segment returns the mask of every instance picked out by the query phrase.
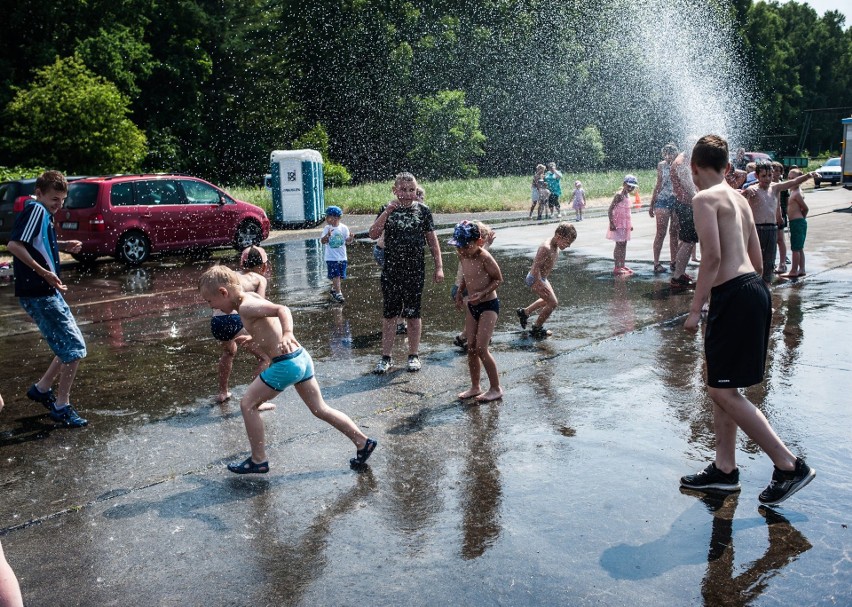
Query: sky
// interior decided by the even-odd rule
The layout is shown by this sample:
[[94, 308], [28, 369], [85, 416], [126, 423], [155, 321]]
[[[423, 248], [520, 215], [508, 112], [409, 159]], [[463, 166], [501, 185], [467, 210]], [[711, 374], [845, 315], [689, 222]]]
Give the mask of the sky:
[[[845, 28], [848, 29], [852, 24], [852, 1], [848, 0], [807, 0], [803, 2], [799, 1], [802, 3], [810, 5], [821, 17], [827, 10], [833, 10], [841, 12], [845, 17]], [[781, 0], [783, 4], [787, 0]]]

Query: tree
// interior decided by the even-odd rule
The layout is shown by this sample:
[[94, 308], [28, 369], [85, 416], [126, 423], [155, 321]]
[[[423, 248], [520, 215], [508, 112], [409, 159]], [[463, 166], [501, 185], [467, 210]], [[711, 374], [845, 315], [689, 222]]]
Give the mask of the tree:
[[584, 168], [597, 168], [602, 165], [606, 157], [601, 134], [597, 126], [593, 125], [588, 125], [578, 135], [575, 140], [575, 146], [576, 162], [577, 166]]
[[475, 158], [484, 154], [483, 145], [487, 139], [479, 129], [480, 112], [478, 108], [465, 106], [465, 92], [458, 90], [440, 91], [433, 96], [415, 98], [415, 111], [413, 143], [409, 158], [416, 173], [431, 178], [473, 177], [478, 174], [478, 168], [474, 161]]
[[18, 90], [6, 109], [7, 135], [0, 139], [0, 144], [18, 164], [60, 167], [69, 172], [95, 174], [137, 169], [146, 152], [146, 137], [127, 117], [129, 101], [113, 84], [93, 74], [77, 56], [70, 56], [38, 70], [29, 88]]

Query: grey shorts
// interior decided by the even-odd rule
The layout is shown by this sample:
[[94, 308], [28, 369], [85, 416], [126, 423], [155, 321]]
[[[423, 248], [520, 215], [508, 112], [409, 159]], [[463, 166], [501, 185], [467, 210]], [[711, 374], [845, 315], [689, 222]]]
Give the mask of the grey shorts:
[[763, 265], [762, 277], [765, 282], [770, 283], [773, 276], [776, 256], [777, 244], [777, 233], [778, 229], [776, 224], [773, 223], [769, 224], [756, 224], [756, 228], [761, 250]]

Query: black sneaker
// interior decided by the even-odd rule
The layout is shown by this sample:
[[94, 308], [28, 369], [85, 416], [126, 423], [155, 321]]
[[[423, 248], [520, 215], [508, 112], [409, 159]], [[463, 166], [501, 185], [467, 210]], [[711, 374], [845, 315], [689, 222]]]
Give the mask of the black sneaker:
[[82, 427], [88, 424], [87, 420], [79, 416], [73, 406], [69, 404], [59, 409], [52, 407], [49, 415], [53, 421], [60, 423], [67, 427]]
[[765, 505], [776, 505], [782, 502], [808, 484], [815, 477], [816, 472], [804, 462], [801, 458], [797, 458], [794, 471], [780, 471], [776, 466], [774, 469], [771, 482], [767, 487], [759, 496], [759, 501]]
[[677, 289], [682, 289], [695, 288], [695, 283], [690, 279], [688, 275], [684, 274], [679, 277], [670, 279], [670, 283], [671, 287]]
[[522, 329], [526, 329], [527, 323], [529, 317], [524, 308], [517, 308], [516, 312], [520, 322]]
[[51, 388], [46, 392], [39, 391], [35, 383], [27, 391], [26, 395], [29, 399], [41, 404], [50, 411], [52, 410], [52, 406], [55, 404], [56, 400], [55, 394]]
[[535, 338], [543, 338], [548, 337], [552, 335], [552, 331], [544, 328], [543, 326], [534, 324], [530, 331], [530, 335]]
[[740, 490], [739, 477], [739, 471], [737, 467], [731, 473], [724, 473], [715, 466], [715, 463], [712, 463], [702, 471], [695, 474], [685, 476], [681, 478], [680, 483], [682, 487], [690, 489], [701, 490], [738, 491]]

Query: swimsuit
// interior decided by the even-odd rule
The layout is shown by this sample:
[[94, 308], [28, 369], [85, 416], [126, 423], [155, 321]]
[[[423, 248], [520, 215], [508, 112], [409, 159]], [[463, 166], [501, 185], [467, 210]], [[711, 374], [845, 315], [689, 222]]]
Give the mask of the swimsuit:
[[789, 221], [790, 235], [791, 250], [797, 252], [802, 251], [804, 246], [807, 232], [807, 222], [805, 218], [797, 218]]
[[762, 279], [754, 272], [738, 276], [712, 288], [704, 338], [707, 367], [707, 385], [716, 388], [735, 388], [751, 386], [763, 381], [772, 312], [769, 291]]
[[260, 379], [273, 390], [280, 392], [290, 386], [310, 380], [314, 377], [314, 367], [312, 359], [305, 349], [301, 347], [290, 353], [278, 356], [272, 359], [270, 366], [259, 375]]
[[239, 314], [222, 314], [211, 317], [211, 332], [214, 338], [221, 342], [233, 340], [236, 335], [244, 328]]
[[[528, 287], [532, 287], [535, 282], [535, 277], [531, 274], [533, 273], [528, 273], [525, 279], [525, 283]], [[542, 283], [548, 283], [548, 279], [544, 277], [540, 277], [542, 278], [540, 279]]]
[[476, 322], [480, 321], [479, 320], [481, 316], [484, 312], [492, 311], [499, 316], [499, 298], [496, 298], [475, 304], [468, 303], [468, 309]]
[[778, 228], [775, 223], [759, 223], [755, 225], [760, 246], [763, 264], [763, 278], [767, 283], [771, 282], [774, 271], [777, 247], [777, 238]]

